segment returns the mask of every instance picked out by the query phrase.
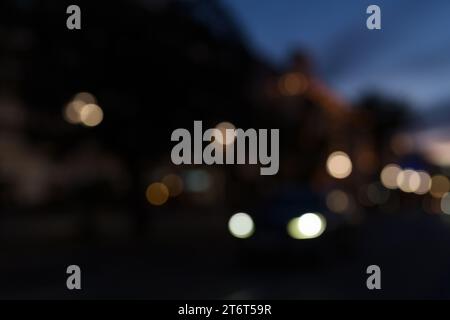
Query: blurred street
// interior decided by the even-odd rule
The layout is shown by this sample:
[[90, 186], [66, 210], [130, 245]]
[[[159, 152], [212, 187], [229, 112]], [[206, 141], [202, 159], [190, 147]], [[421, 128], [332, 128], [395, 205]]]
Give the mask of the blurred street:
[[[81, 14], [81, 29], [72, 30], [66, 27], [68, 1], [1, 0], [0, 13], [0, 299], [106, 299], [449, 299], [450, 293], [450, 97], [448, 89], [450, 78], [448, 1], [434, 0], [434, 6], [422, 1], [380, 1], [383, 27], [379, 30], [366, 29], [366, 0], [318, 1], [157, 0], [77, 1]], [[176, 163], [172, 153], [178, 143], [172, 136], [179, 128], [190, 136], [197, 121], [221, 134], [208, 141], [201, 132], [183, 153], [195, 157], [195, 143], [233, 157], [231, 163]], [[82, 291], [69, 291], [66, 285], [68, 265], [79, 265], [82, 273]], [[368, 290], [366, 268], [376, 264], [381, 270], [381, 290]], [[276, 160], [276, 174], [261, 175], [261, 153]], [[261, 130], [279, 132], [279, 139], [261, 147]], [[240, 130], [260, 138], [239, 139], [233, 132]], [[241, 146], [243, 158], [230, 151]]]

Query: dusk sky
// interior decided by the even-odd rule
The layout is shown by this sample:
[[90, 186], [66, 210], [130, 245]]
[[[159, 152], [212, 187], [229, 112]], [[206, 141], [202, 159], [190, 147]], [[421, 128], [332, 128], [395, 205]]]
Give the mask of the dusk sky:
[[[375, 1], [357, 0], [336, 1], [324, 0], [278, 0], [221, 0], [229, 10], [243, 31], [245, 37], [253, 51], [276, 64], [281, 64], [287, 61], [293, 49], [302, 48], [310, 52], [320, 73], [331, 86], [350, 99], [356, 98], [363, 93], [376, 91], [388, 96], [404, 98], [414, 106], [423, 110], [450, 99], [450, 1], [442, 0], [425, 1], [415, 0], [379, 0]], [[366, 25], [366, 9], [371, 3], [381, 6], [382, 16], [382, 30], [367, 30]]]

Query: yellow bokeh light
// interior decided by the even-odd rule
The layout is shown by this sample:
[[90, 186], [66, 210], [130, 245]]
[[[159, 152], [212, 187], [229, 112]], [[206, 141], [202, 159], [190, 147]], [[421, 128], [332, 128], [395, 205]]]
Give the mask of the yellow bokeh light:
[[287, 229], [288, 233], [292, 238], [297, 239], [310, 239], [318, 237], [322, 234], [326, 227], [326, 222], [325, 218], [321, 215], [316, 213], [305, 213], [299, 217], [292, 219], [288, 224]]
[[91, 93], [85, 92], [81, 92], [76, 94], [72, 100], [65, 107], [63, 113], [64, 117], [66, 121], [72, 124], [78, 124], [82, 123], [83, 125], [92, 127], [98, 125], [103, 119], [103, 111], [97, 104], [96, 99]]
[[389, 189], [395, 189], [398, 187], [397, 182], [397, 178], [401, 171], [402, 171], [400, 167], [398, 165], [392, 164], [387, 164], [383, 169], [380, 175], [381, 183], [382, 181], [383, 186]]
[[352, 170], [352, 163], [348, 155], [345, 152], [339, 151], [331, 153], [327, 160], [327, 165], [326, 163], [328, 173], [333, 177], [338, 179], [342, 179], [347, 177], [351, 174]]
[[430, 194], [435, 198], [439, 198], [443, 197], [444, 194], [450, 191], [450, 184], [449, 180], [446, 176], [440, 175], [436, 175], [432, 177], [431, 182]]
[[81, 101], [79, 100], [75, 100], [70, 102], [65, 106], [64, 111], [64, 117], [66, 121], [72, 124], [78, 124], [81, 122], [80, 115], [81, 111], [85, 104]]
[[237, 213], [233, 215], [230, 219], [228, 223], [228, 227], [230, 232], [234, 237], [241, 238], [247, 238], [251, 236], [254, 232], [254, 224], [253, 220], [250, 215], [240, 212], [242, 213]]
[[174, 174], [169, 174], [162, 179], [162, 183], [167, 187], [169, 191], [169, 195], [172, 197], [175, 197], [181, 194], [183, 190], [184, 186], [183, 181], [178, 175]]
[[92, 127], [96, 126], [102, 122], [103, 118], [103, 112], [101, 108], [98, 105], [94, 104], [87, 104], [82, 107], [82, 108], [80, 112], [80, 119], [83, 124], [87, 126]]
[[163, 204], [168, 200], [169, 196], [169, 191], [167, 187], [167, 186], [162, 183], [156, 182], [158, 183], [153, 183], [149, 185], [146, 191], [146, 197], [150, 204], [158, 206]]

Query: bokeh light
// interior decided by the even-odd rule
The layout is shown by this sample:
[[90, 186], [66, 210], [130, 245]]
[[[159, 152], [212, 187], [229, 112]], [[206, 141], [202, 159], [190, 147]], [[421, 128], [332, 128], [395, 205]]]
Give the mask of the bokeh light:
[[347, 211], [348, 211], [350, 202], [349, 195], [348, 197], [347, 193], [341, 190], [334, 190], [327, 194], [326, 201], [327, 207], [333, 212], [339, 213], [343, 213]]
[[85, 104], [96, 104], [97, 102], [97, 100], [94, 95], [88, 92], [80, 92], [75, 95], [73, 99], [75, 101], [83, 102]]
[[428, 160], [432, 163], [437, 166], [446, 167], [450, 167], [450, 141], [446, 140], [442, 140], [437, 138], [433, 139], [434, 138], [428, 138], [423, 143], [423, 150]]
[[82, 123], [86, 126], [93, 127], [98, 125], [102, 122], [103, 118], [103, 112], [101, 108], [97, 105], [95, 104], [87, 104], [82, 107], [82, 108], [80, 112], [80, 119]]
[[420, 175], [415, 171], [411, 169], [405, 169], [400, 172], [397, 177], [397, 186], [403, 191], [409, 193], [414, 192], [419, 189], [420, 183]]
[[284, 95], [289, 96], [293, 96], [298, 95], [304, 93], [307, 88], [307, 79], [303, 74], [294, 72], [283, 75], [280, 80], [279, 83], [280, 92]]
[[232, 123], [228, 122], [221, 122], [214, 128], [218, 129], [221, 132], [222, 136], [219, 136], [215, 138], [217, 139], [216, 141], [221, 144], [224, 145], [229, 145], [233, 143], [234, 143], [236, 137], [234, 133], [233, 136], [233, 137], [229, 139], [227, 139], [227, 135], [226, 133], [227, 129], [235, 130], [235, 127]]
[[74, 96], [72, 100], [66, 105], [63, 111], [63, 114], [66, 121], [72, 124], [78, 124], [82, 123], [86, 126], [96, 126], [102, 121], [103, 117], [103, 112], [101, 108], [96, 104], [97, 100], [94, 95], [88, 92], [80, 92]]
[[287, 227], [288, 233], [292, 238], [297, 239], [310, 239], [318, 237], [322, 234], [326, 227], [326, 223], [325, 219], [322, 215], [315, 213], [306, 213], [298, 217], [293, 219], [289, 222]]
[[402, 170], [398, 165], [394, 164], [389, 164], [385, 166], [381, 172], [380, 177], [383, 186], [389, 189], [396, 189], [398, 186], [397, 182], [397, 178], [400, 173]]
[[85, 103], [79, 100], [74, 100], [70, 102], [65, 106], [63, 116], [64, 114], [64, 119], [68, 122], [72, 124], [78, 124], [81, 122], [80, 115], [81, 111], [85, 104]]
[[204, 192], [208, 190], [211, 184], [211, 180], [210, 176], [208, 172], [202, 169], [192, 169], [192, 170], [187, 171], [185, 176], [186, 188], [189, 192]]
[[450, 193], [445, 193], [442, 198], [441, 201], [441, 209], [443, 213], [450, 214]]
[[342, 179], [347, 177], [351, 174], [352, 170], [352, 163], [348, 155], [344, 152], [340, 151], [336, 151], [329, 155], [327, 162], [327, 170], [329, 174], [333, 177], [338, 179]]
[[158, 206], [163, 205], [168, 200], [169, 196], [169, 190], [165, 184], [157, 182], [149, 185], [146, 191], [146, 197], [149, 203], [153, 205]]
[[440, 175], [436, 175], [432, 177], [431, 182], [430, 194], [434, 197], [437, 198], [441, 198], [445, 194], [450, 191], [450, 184], [449, 180], [446, 176]]
[[420, 184], [418, 188], [414, 192], [417, 194], [421, 195], [425, 194], [429, 192], [431, 187], [431, 178], [429, 174], [427, 172], [423, 171], [418, 171], [417, 173], [419, 174], [420, 178]]
[[228, 227], [230, 232], [234, 237], [241, 238], [249, 238], [254, 232], [254, 224], [253, 220], [250, 215], [241, 212], [233, 215], [230, 219], [228, 223]]
[[184, 186], [183, 181], [181, 177], [175, 174], [168, 174], [162, 179], [162, 183], [167, 187], [169, 191], [169, 195], [172, 197], [175, 197], [181, 194], [183, 190]]

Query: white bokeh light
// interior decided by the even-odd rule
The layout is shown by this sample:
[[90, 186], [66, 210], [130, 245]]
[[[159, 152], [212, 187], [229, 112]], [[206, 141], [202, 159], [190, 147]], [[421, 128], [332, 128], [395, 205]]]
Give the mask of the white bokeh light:
[[254, 232], [254, 223], [252, 218], [248, 214], [244, 213], [240, 212], [242, 213], [237, 213], [233, 215], [230, 219], [228, 223], [228, 227], [231, 234], [236, 237], [239, 238], [247, 238], [251, 236]]
[[326, 227], [326, 222], [325, 218], [321, 215], [316, 213], [305, 213], [299, 217], [291, 220], [288, 225], [288, 232], [290, 236], [296, 239], [310, 239], [318, 237], [322, 234]]

